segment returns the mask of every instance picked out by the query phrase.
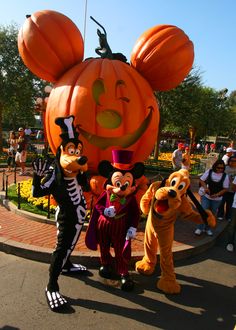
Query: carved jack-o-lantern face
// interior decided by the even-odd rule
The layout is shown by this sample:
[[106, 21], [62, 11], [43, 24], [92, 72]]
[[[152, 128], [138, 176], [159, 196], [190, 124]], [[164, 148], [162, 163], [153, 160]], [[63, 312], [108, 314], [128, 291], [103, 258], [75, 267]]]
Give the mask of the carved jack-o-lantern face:
[[156, 137], [159, 121], [159, 115], [157, 103], [152, 90], [148, 83], [140, 76], [138, 72], [128, 65], [120, 61], [104, 59], [90, 59], [74, 67], [65, 74], [55, 85], [50, 95], [47, 106], [46, 119], [46, 125], [48, 139], [53, 152], [55, 152], [60, 142], [59, 131], [54, 122], [56, 117], [66, 116], [71, 115], [75, 115], [75, 125], [79, 125], [80, 139], [82, 140], [86, 154], [89, 160], [89, 169], [95, 170], [99, 162], [103, 159], [111, 159], [111, 151], [114, 147], [134, 150], [134, 161], [143, 161], [151, 153]]
[[55, 153], [60, 141], [60, 132], [58, 126], [54, 123], [56, 117], [65, 117], [73, 114], [75, 118], [75, 124], [79, 126], [80, 136], [89, 160], [89, 169], [95, 170], [99, 162], [103, 159], [111, 160], [111, 150], [115, 148], [132, 150], [134, 154], [133, 158], [134, 162], [143, 161], [148, 157], [152, 150], [158, 133], [159, 115], [157, 101], [153, 94], [153, 90], [168, 90], [177, 86], [187, 75], [191, 69], [194, 57], [193, 44], [180, 28], [170, 25], [160, 25], [152, 28], [143, 33], [134, 46], [131, 57], [131, 65], [124, 63], [124, 55], [117, 53], [112, 53], [106, 39], [106, 31], [97, 21], [93, 19], [103, 30], [103, 34], [98, 28], [100, 47], [96, 48], [96, 53], [103, 57], [82, 61], [83, 57], [84, 45], [80, 31], [71, 20], [64, 15], [55, 11], [43, 10], [28, 16], [18, 35], [18, 46], [21, 57], [28, 68], [40, 78], [55, 83], [54, 87], [50, 95], [46, 112], [46, 131], [51, 149]]

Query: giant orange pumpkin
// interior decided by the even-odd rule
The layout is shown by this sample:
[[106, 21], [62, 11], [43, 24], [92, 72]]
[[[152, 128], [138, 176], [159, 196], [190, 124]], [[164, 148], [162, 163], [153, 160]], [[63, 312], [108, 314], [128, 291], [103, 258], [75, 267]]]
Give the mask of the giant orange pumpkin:
[[158, 25], [143, 33], [136, 42], [131, 55], [131, 65], [143, 75], [149, 82], [154, 90], [165, 91], [174, 88], [182, 82], [189, 72], [191, 70], [194, 58], [194, 51], [193, 44], [183, 30], [175, 26], [169, 25]]
[[115, 148], [134, 150], [133, 162], [144, 161], [152, 151], [158, 132], [159, 114], [157, 101], [152, 90], [166, 90], [174, 87], [182, 81], [188, 73], [191, 67], [193, 59], [193, 44], [181, 29], [168, 25], [159, 25], [147, 31], [138, 39], [131, 56], [131, 66], [119, 60], [114, 55], [110, 50], [109, 54], [98, 50], [104, 50], [104, 40], [100, 29], [100, 48], [96, 51], [103, 58], [93, 58], [82, 62], [84, 47], [80, 32], [72, 22], [65, 15], [52, 11], [39, 11], [28, 17], [19, 33], [18, 44], [20, 54], [27, 67], [39, 77], [52, 82], [56, 82], [47, 102], [46, 117], [46, 130], [50, 146], [54, 154], [61, 141], [59, 128], [55, 123], [55, 117], [75, 115], [75, 124], [79, 126], [80, 137], [84, 145], [84, 154], [89, 158], [89, 167], [92, 172], [96, 171], [99, 162], [104, 159], [111, 160], [111, 150]]
[[75, 125], [79, 125], [80, 137], [84, 145], [84, 153], [88, 157], [90, 170], [95, 171], [99, 162], [104, 159], [111, 160], [112, 149], [116, 148], [134, 150], [133, 162], [142, 161], [148, 157], [152, 150], [156, 139], [159, 121], [159, 115], [157, 103], [150, 86], [146, 80], [135, 70], [127, 64], [117, 60], [102, 59], [101, 58], [87, 60], [75, 66], [63, 75], [55, 85], [51, 93], [47, 104], [46, 119], [46, 127], [48, 140], [51, 148], [54, 153], [61, 142], [60, 136], [60, 129], [55, 123], [55, 117], [62, 116], [75, 115]]
[[75, 64], [82, 61], [84, 52], [84, 45], [81, 33], [75, 24], [66, 16], [55, 11], [47, 10], [42, 10], [28, 16], [28, 17], [21, 28], [18, 35], [18, 49], [24, 63], [34, 74], [43, 79], [54, 83], [63, 73]]

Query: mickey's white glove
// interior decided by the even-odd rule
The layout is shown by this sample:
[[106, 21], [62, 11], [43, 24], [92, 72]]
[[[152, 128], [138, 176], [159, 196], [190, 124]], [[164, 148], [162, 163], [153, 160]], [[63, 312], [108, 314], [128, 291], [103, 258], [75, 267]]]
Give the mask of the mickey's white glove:
[[112, 217], [111, 218], [115, 216], [116, 214], [116, 210], [114, 206], [110, 206], [110, 207], [104, 209], [104, 215], [108, 217]]
[[127, 232], [126, 236], [126, 240], [132, 239], [135, 238], [137, 230], [136, 228], [132, 227], [130, 227]]

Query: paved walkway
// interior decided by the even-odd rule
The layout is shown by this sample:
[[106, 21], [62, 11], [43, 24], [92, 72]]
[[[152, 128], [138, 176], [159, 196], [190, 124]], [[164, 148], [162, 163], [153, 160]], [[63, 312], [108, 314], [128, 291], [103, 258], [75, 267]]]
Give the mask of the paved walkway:
[[[56, 241], [56, 228], [54, 220], [49, 223], [46, 217], [34, 215], [20, 210], [7, 200], [4, 200], [5, 192], [1, 191], [0, 220], [0, 250], [5, 252], [38, 261], [49, 262], [51, 254], [54, 248]], [[196, 224], [178, 219], [175, 225], [175, 236], [173, 246], [173, 252], [175, 260], [189, 257], [203, 252], [214, 244], [216, 239], [226, 227], [226, 222], [220, 222], [214, 231], [214, 237], [209, 237], [204, 234], [198, 237], [193, 234]], [[73, 258], [74, 262], [88, 263], [99, 259], [99, 251], [89, 251], [84, 243], [85, 233], [87, 225], [86, 224], [73, 253]], [[143, 256], [143, 243], [145, 222], [140, 224], [136, 238], [132, 243], [132, 260], [135, 261], [139, 259]], [[24, 176], [20, 176], [16, 174], [16, 182], [29, 179], [32, 175]], [[9, 184], [14, 183], [14, 174], [8, 176]], [[191, 182], [192, 190], [196, 190], [195, 183]], [[2, 182], [2, 173], [0, 173], [0, 182]]]

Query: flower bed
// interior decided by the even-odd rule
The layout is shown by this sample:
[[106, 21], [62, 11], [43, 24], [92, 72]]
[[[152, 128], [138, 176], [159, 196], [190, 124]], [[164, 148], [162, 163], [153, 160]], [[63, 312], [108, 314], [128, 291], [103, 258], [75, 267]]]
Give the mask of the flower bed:
[[[45, 211], [48, 209], [48, 196], [40, 197], [36, 198], [32, 196], [32, 179], [27, 179], [29, 180], [21, 181], [20, 184], [20, 192], [21, 198], [22, 198], [29, 203], [38, 208]], [[50, 213], [55, 213], [56, 205], [56, 203], [52, 196], [50, 196]], [[16, 186], [16, 194], [18, 191], [18, 186]]]

